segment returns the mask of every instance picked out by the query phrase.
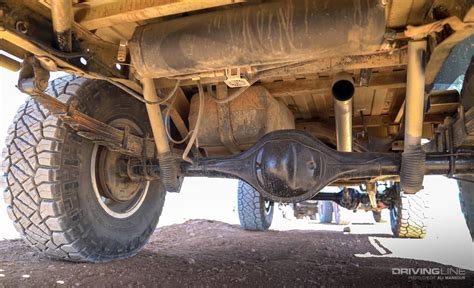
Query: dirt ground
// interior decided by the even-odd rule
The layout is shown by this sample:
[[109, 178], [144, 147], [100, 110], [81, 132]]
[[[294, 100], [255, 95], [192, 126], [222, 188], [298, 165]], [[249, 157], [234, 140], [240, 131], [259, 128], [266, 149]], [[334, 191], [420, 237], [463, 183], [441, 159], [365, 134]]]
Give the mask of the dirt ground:
[[346, 286], [441, 286], [474, 287], [474, 272], [466, 271], [465, 280], [410, 280], [408, 276], [392, 275], [392, 267], [417, 268], [437, 267], [442, 268], [449, 267], [432, 262], [392, 258], [356, 258], [354, 254], [379, 253], [370, 243], [367, 235], [357, 235], [339, 232], [298, 230], [284, 231], [252, 232], [243, 231], [237, 226], [209, 220], [190, 220], [183, 224], [167, 226], [158, 229], [144, 249], [136, 256], [131, 259], [102, 264], [70, 263], [51, 260], [39, 255], [20, 240], [0, 241], [0, 287], [52, 287], [56, 286], [91, 287], [185, 287], [193, 286], [206, 287], [300, 287], [319, 286], [323, 287]]

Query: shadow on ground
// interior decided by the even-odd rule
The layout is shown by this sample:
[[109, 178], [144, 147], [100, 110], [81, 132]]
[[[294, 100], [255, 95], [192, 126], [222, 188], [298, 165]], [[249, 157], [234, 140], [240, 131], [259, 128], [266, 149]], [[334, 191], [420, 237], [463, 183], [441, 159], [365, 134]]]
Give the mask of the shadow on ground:
[[382, 254], [371, 244], [370, 237], [387, 235], [357, 235], [331, 231], [310, 231], [300, 230], [257, 232], [245, 232], [236, 226], [208, 220], [192, 220], [183, 224], [167, 226], [157, 230], [145, 248], [136, 256], [129, 259], [102, 264], [72, 263], [51, 260], [39, 255], [20, 240], [0, 241], [0, 285], [8, 286], [96, 286], [106, 287], [117, 286], [250, 286], [346, 286], [377, 286], [381, 283], [385, 286], [413, 285], [440, 286], [452, 285], [461, 286], [474, 284], [474, 274], [470, 271], [465, 271], [465, 280], [410, 280], [408, 276], [392, 275], [392, 268], [425, 268], [432, 267], [445, 268], [449, 267], [433, 262], [406, 259], [371, 257], [373, 258], [357, 257], [353, 254], [363, 254], [378, 255]]

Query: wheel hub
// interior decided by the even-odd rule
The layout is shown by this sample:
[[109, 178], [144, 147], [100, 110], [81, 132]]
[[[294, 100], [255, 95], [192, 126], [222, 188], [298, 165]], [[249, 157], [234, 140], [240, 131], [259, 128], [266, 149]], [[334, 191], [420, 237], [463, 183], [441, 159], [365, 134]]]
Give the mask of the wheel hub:
[[[107, 147], [97, 145], [94, 147], [91, 164], [91, 175], [93, 182], [93, 188], [99, 203], [108, 214], [116, 218], [123, 218], [132, 215], [140, 206], [143, 202], [149, 186], [149, 181], [136, 181], [131, 179], [128, 175], [123, 173], [123, 165], [128, 161], [127, 156], [115, 151], [110, 151]], [[129, 119], [120, 118], [112, 121], [108, 124], [116, 128], [123, 129], [127, 127], [131, 133], [138, 136], [144, 134], [139, 126]]]
[[100, 189], [101, 195], [118, 202], [123, 202], [131, 200], [136, 194], [140, 190], [141, 184], [140, 182], [134, 182], [129, 178], [120, 174], [120, 168], [124, 160], [122, 154], [111, 151], [104, 147], [100, 147], [98, 154], [98, 163], [99, 183], [102, 189]]

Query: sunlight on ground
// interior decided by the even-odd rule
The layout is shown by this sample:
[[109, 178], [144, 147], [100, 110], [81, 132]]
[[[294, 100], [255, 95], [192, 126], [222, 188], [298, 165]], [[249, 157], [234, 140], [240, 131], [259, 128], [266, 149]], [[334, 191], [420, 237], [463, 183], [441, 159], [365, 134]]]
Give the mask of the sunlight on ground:
[[[425, 188], [431, 192], [431, 210], [433, 219], [426, 239], [419, 240], [391, 238], [389, 223], [374, 224], [371, 213], [359, 212], [351, 214], [352, 224], [350, 225], [351, 233], [369, 235], [378, 241], [385, 249], [377, 247], [383, 251], [390, 250], [382, 256], [363, 254], [357, 256], [364, 257], [391, 257], [408, 258], [432, 261], [474, 270], [473, 251], [472, 243], [459, 206], [458, 189], [455, 181], [440, 177], [425, 177]], [[210, 219], [238, 225], [237, 204], [237, 180], [196, 178], [187, 178], [184, 183], [181, 193], [168, 193], [165, 205], [158, 227], [184, 222], [189, 219]], [[17, 80], [17, 73], [7, 73], [0, 68], [0, 140], [2, 144], [9, 126], [17, 109], [24, 101], [25, 97], [14, 86]], [[344, 225], [323, 225], [313, 221], [284, 219], [280, 210], [276, 208], [272, 230], [288, 230], [301, 229], [343, 231]], [[0, 239], [10, 239], [19, 237], [8, 218], [2, 204], [0, 211]], [[389, 221], [388, 212], [384, 211], [384, 220]]]
[[[473, 244], [462, 214], [459, 202], [458, 190], [456, 181], [441, 177], [429, 176], [425, 178], [424, 185], [425, 189], [431, 192], [429, 206], [430, 204], [431, 220], [428, 224], [428, 233], [425, 239], [396, 239], [389, 236], [378, 237], [374, 237], [382, 246], [390, 251], [381, 257], [411, 258], [422, 260], [433, 261], [444, 264], [457, 266], [466, 269], [474, 270]], [[369, 257], [373, 255], [358, 255], [365, 257]]]
[[[466, 269], [474, 270], [473, 245], [459, 205], [458, 190], [456, 181], [438, 176], [427, 176], [423, 186], [430, 191], [430, 218], [428, 232], [426, 239], [393, 239], [390, 227], [388, 210], [384, 210], [383, 215], [384, 223], [375, 223], [370, 212], [349, 213], [352, 222], [349, 226], [352, 234], [362, 234], [378, 240], [383, 250], [389, 250], [382, 257], [392, 257], [425, 260], [460, 267]], [[233, 180], [197, 178], [187, 178], [184, 183], [183, 190], [180, 194], [168, 194], [159, 227], [175, 223], [181, 223], [189, 219], [202, 218], [216, 220], [238, 225], [237, 205], [236, 200], [237, 181]], [[294, 230], [311, 230], [342, 231], [348, 225], [320, 224], [316, 221], [284, 219], [280, 210], [277, 207], [271, 229], [283, 231]], [[379, 255], [364, 254], [355, 256], [366, 257], [380, 257]]]

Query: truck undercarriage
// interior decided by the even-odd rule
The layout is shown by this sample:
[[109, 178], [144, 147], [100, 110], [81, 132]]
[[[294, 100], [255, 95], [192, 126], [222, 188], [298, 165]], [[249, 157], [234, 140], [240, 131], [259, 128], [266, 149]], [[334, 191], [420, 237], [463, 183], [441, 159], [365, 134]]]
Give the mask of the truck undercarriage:
[[[132, 217], [147, 200], [150, 182], [169, 192], [178, 192], [185, 176], [196, 176], [237, 178], [245, 182], [266, 201], [292, 203], [308, 200], [331, 200], [348, 209], [371, 207], [374, 211], [396, 205], [398, 193], [415, 194], [422, 189], [423, 175], [443, 175], [468, 182], [474, 171], [473, 131], [474, 97], [469, 79], [473, 65], [474, 9], [469, 0], [401, 1], [227, 1], [73, 1], [63, 0], [15, 1], [0, 2], [0, 49], [6, 53], [0, 55], [0, 66], [20, 72], [18, 88], [44, 107], [78, 141], [89, 141], [91, 149], [79, 154], [75, 172], [92, 171], [92, 189], [109, 215], [118, 219]], [[37, 155], [39, 165], [15, 163], [13, 148], [25, 151], [15, 142], [18, 132], [7, 145], [5, 170], [7, 187], [22, 186], [16, 193], [24, 191], [28, 176], [38, 185], [42, 164], [58, 172], [46, 182], [59, 181], [66, 192], [74, 177], [63, 174], [64, 157], [57, 161], [49, 154], [45, 165]], [[81, 87], [93, 87], [80, 79], [91, 79], [103, 88], [79, 88], [71, 92], [48, 86], [49, 72], [63, 71], [81, 78], [69, 81]], [[18, 196], [11, 192], [5, 197], [20, 230], [27, 231], [20, 220], [31, 216], [15, 206]], [[117, 253], [87, 257], [77, 251], [78, 260], [105, 260], [130, 255]], [[445, 89], [468, 70], [462, 92]], [[70, 218], [77, 214], [67, 210], [64, 199], [54, 203]], [[318, 193], [327, 185], [342, 187], [339, 193]], [[16, 168], [29, 175], [24, 179], [14, 172]], [[457, 57], [459, 65], [449, 65], [450, 57]], [[112, 95], [110, 101], [100, 95], [106, 90]], [[387, 186], [384, 193], [376, 192], [379, 185]], [[364, 192], [347, 187], [362, 185]], [[55, 139], [65, 146], [68, 138]], [[92, 156], [84, 160], [81, 155], [90, 152]], [[64, 153], [55, 146], [51, 153]], [[423, 146], [422, 139], [431, 140]]]

